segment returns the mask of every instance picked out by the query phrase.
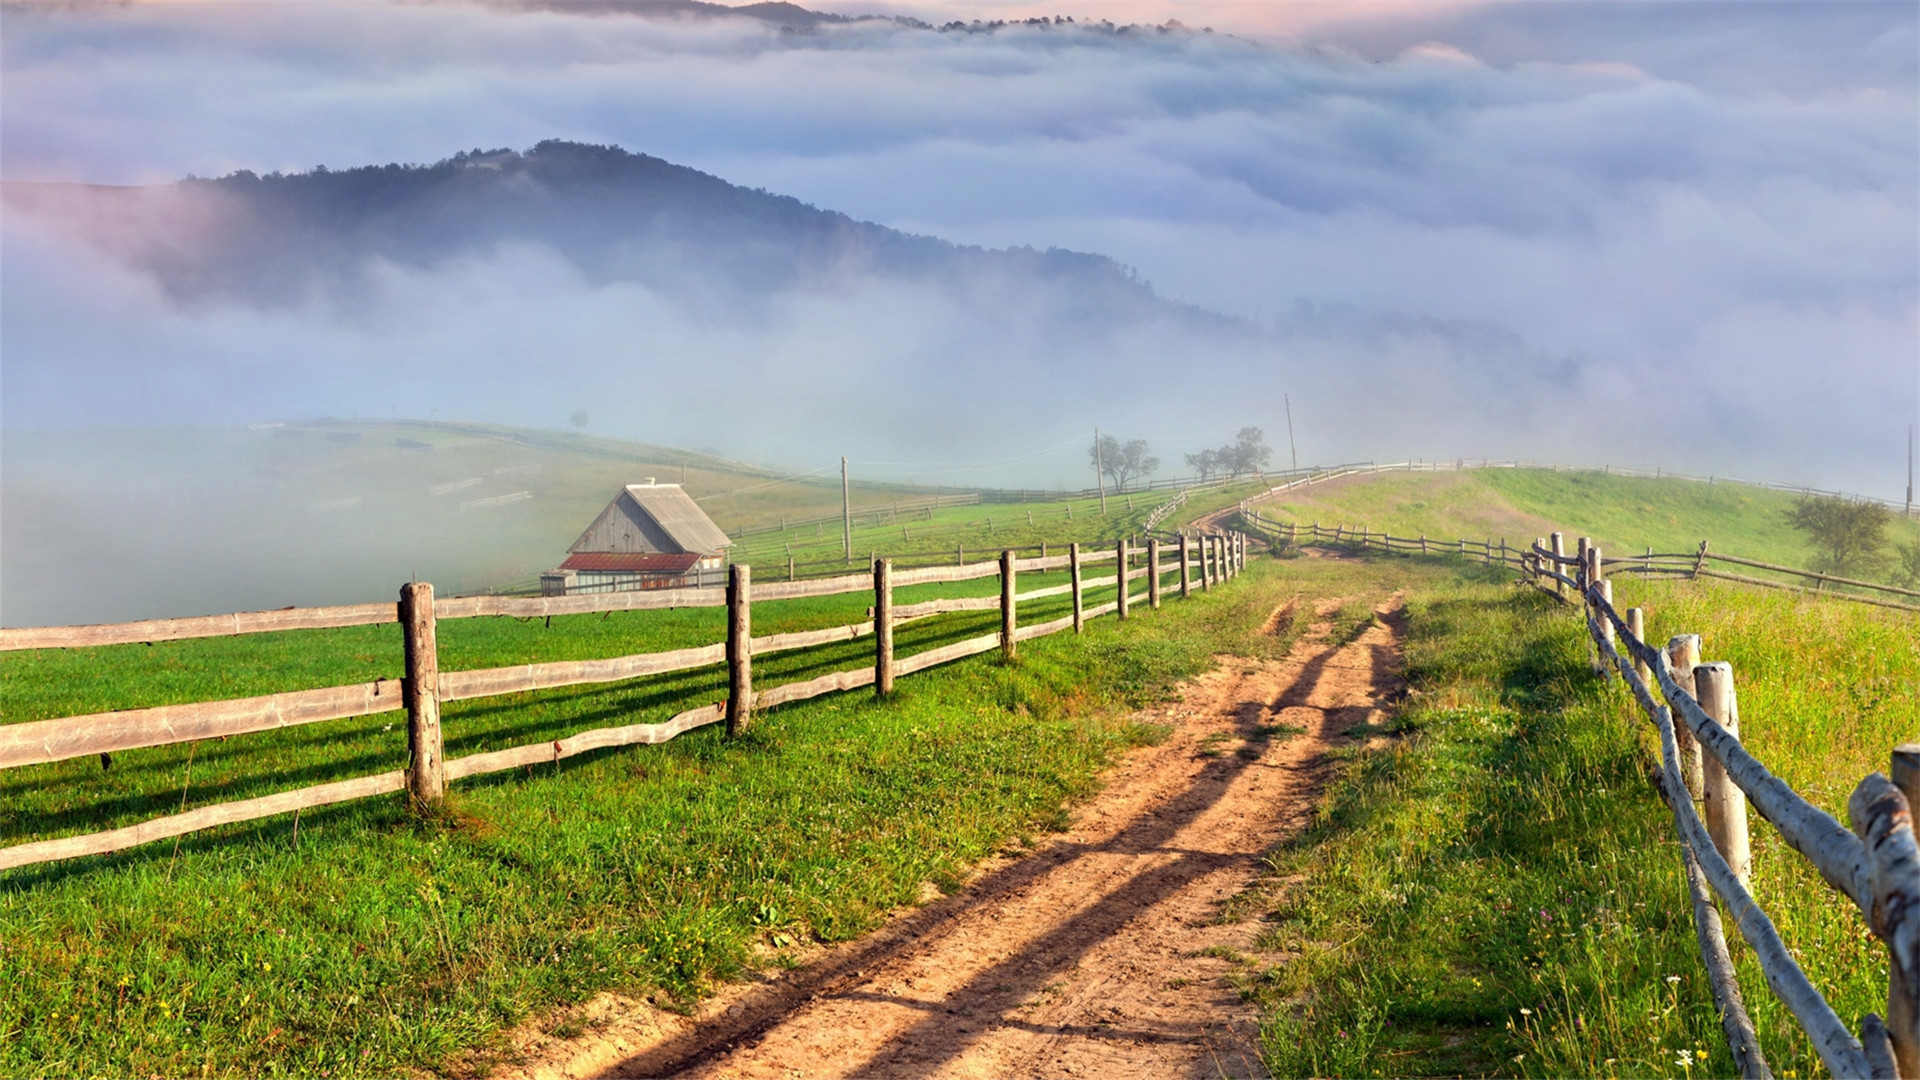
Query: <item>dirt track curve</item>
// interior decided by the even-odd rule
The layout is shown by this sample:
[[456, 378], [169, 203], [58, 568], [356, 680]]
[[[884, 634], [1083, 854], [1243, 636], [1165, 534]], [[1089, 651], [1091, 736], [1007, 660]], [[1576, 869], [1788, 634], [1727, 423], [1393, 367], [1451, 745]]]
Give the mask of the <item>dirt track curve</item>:
[[737, 1077], [1261, 1077], [1256, 1016], [1231, 983], [1243, 955], [1252, 954], [1260, 922], [1225, 905], [1258, 880], [1262, 854], [1307, 822], [1326, 771], [1326, 750], [1350, 728], [1369, 719], [1399, 685], [1400, 607], [1397, 596], [1379, 609], [1384, 618], [1349, 645], [1330, 647], [1328, 617], [1342, 601], [1326, 599], [1297, 614], [1293, 602], [1275, 612], [1269, 631], [1297, 617], [1311, 621], [1286, 660], [1262, 662], [1224, 656], [1216, 669], [1186, 685], [1181, 700], [1142, 715], [1173, 730], [1164, 743], [1132, 752], [1115, 768], [1104, 791], [1081, 808], [1075, 825], [1026, 856], [989, 859], [960, 892], [905, 912], [862, 941], [822, 950], [803, 968], [724, 992], [687, 1018], [605, 995], [573, 1018], [595, 1030], [570, 1040], [530, 1034], [510, 1075], [536, 1077], [644, 1076]]

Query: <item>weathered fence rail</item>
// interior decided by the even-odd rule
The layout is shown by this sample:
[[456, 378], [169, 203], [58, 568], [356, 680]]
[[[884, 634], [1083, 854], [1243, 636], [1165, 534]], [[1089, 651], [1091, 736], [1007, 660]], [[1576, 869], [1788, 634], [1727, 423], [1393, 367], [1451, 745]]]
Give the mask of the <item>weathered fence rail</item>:
[[[404, 678], [222, 701], [181, 704], [0, 725], [0, 769], [42, 764], [88, 755], [204, 740], [405, 709], [410, 753], [405, 769], [200, 808], [112, 830], [0, 847], [0, 869], [111, 852], [216, 826], [404, 790], [415, 800], [437, 800], [448, 781], [567, 758], [601, 748], [658, 743], [707, 724], [725, 722], [734, 736], [748, 729], [756, 710], [871, 685], [886, 695], [895, 678], [996, 649], [1012, 659], [1018, 642], [1085, 626], [1085, 621], [1114, 611], [1126, 619], [1137, 602], [1158, 608], [1166, 575], [1178, 572], [1180, 595], [1189, 596], [1195, 577], [1207, 588], [1243, 569], [1249, 549], [1243, 533], [1182, 537], [1169, 560], [1157, 539], [1141, 549], [1122, 539], [1111, 549], [1022, 558], [1009, 548], [995, 561], [896, 569], [888, 558], [875, 560], [870, 574], [754, 584], [749, 565], [734, 565], [726, 590], [672, 590], [536, 598], [476, 597], [435, 600], [430, 583], [409, 583], [397, 604], [283, 611], [90, 627], [45, 628], [8, 637], [6, 648], [47, 648], [384, 623], [402, 625]], [[445, 760], [439, 706], [449, 702], [579, 685], [600, 684], [725, 664], [730, 689], [724, 702], [696, 705], [663, 722], [598, 729], [506, 749]], [[728, 640], [698, 647], [601, 659], [442, 672], [438, 667], [437, 625], [440, 620], [488, 616], [529, 617], [722, 605], [728, 609]], [[867, 620], [823, 629], [751, 636], [753, 604], [870, 591], [875, 600]], [[876, 641], [873, 664], [755, 691], [752, 681], [753, 658], [870, 637]], [[999, 631], [896, 658], [893, 629], [910, 620], [992, 609], [1002, 612]], [[896, 588], [969, 581], [1000, 576], [999, 594], [894, 605]], [[1018, 604], [1063, 594], [1073, 596], [1071, 615], [1021, 627]], [[1068, 583], [1018, 592], [1018, 573], [1064, 569]], [[1116, 600], [1086, 609], [1085, 590], [1117, 585]], [[1083, 568], [1107, 560], [1116, 565], [1114, 574], [1089, 578]], [[1126, 582], [1147, 578], [1148, 591], [1131, 596]]]

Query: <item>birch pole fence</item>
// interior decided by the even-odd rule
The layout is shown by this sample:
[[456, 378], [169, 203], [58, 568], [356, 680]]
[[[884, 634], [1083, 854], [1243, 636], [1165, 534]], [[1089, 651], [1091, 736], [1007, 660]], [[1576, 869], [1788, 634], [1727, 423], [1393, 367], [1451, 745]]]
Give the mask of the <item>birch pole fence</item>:
[[[890, 559], [874, 559], [870, 573], [755, 584], [748, 564], [732, 565], [727, 587], [546, 597], [467, 597], [436, 600], [431, 583], [408, 583], [396, 603], [274, 611], [96, 626], [0, 630], [0, 651], [164, 641], [274, 631], [399, 623], [405, 677], [247, 698], [145, 708], [0, 725], [0, 769], [40, 765], [83, 756], [227, 737], [404, 709], [407, 723], [407, 761], [393, 771], [203, 807], [122, 828], [0, 847], [0, 870], [113, 852], [217, 826], [395, 792], [420, 806], [443, 799], [448, 782], [620, 746], [658, 744], [699, 727], [724, 722], [732, 737], [747, 732], [761, 709], [870, 685], [884, 699], [899, 677], [996, 649], [1011, 662], [1021, 641], [1071, 630], [1107, 613], [1129, 616], [1140, 601], [1157, 610], [1162, 576], [1177, 568], [1185, 589], [1198, 554], [1182, 539], [1175, 565], [1163, 564], [1158, 541], [1148, 542], [1146, 567], [1132, 568], [1138, 553], [1124, 540], [1111, 550], [1025, 558], [1008, 549], [991, 561], [898, 569]], [[603, 728], [502, 750], [446, 760], [441, 708], [445, 703], [538, 690], [612, 683], [725, 663], [727, 700], [694, 705], [662, 722]], [[530, 617], [702, 607], [726, 607], [726, 640], [710, 645], [594, 660], [549, 662], [467, 671], [441, 671], [436, 627], [442, 620], [491, 616]], [[874, 598], [869, 621], [816, 630], [753, 636], [753, 605], [869, 591]], [[875, 641], [872, 665], [757, 690], [753, 658], [870, 637]], [[953, 613], [998, 610], [997, 632], [898, 657], [894, 630], [904, 622]], [[998, 595], [895, 604], [896, 588], [971, 580], [999, 576]], [[1019, 626], [1020, 604], [1071, 593], [1072, 614], [1048, 622]], [[1018, 574], [1069, 569], [1070, 584], [1017, 591]], [[1116, 600], [1088, 608], [1085, 590], [1116, 586]], [[1115, 562], [1113, 576], [1086, 577], [1087, 563]], [[1149, 587], [1136, 596], [1129, 585], [1144, 575]]]
[[[1815, 578], [1821, 575], [1712, 553], [1704, 540], [1695, 552], [1639, 555], [1612, 561], [1589, 538], [1578, 538], [1575, 556], [1566, 554], [1563, 535], [1555, 533], [1518, 552], [1491, 541], [1459, 541], [1455, 554], [1514, 570], [1527, 583], [1565, 602], [1582, 601], [1600, 674], [1621, 677], [1661, 738], [1661, 760], [1656, 785], [1674, 819], [1701, 955], [1729, 1047], [1743, 1078], [1772, 1077], [1736, 982], [1715, 894], [1754, 953], [1768, 986], [1800, 1023], [1829, 1072], [1835, 1077], [1920, 1080], [1920, 845], [1916, 845], [1912, 807], [1920, 798], [1920, 743], [1893, 747], [1888, 771], [1861, 779], [1847, 802], [1850, 830], [1777, 777], [1742, 747], [1734, 671], [1726, 662], [1702, 662], [1699, 634], [1677, 634], [1659, 648], [1647, 643], [1644, 611], [1615, 609], [1608, 571], [1727, 579], [1775, 587], [1792, 587], [1706, 569], [1713, 559]], [[1747, 812], [1749, 804], [1854, 907], [1887, 950], [1889, 977], [1887, 1015], [1867, 1014], [1856, 1036], [1811, 983], [1748, 888], [1752, 861]], [[1429, 540], [1271, 521], [1243, 502], [1241, 516], [1249, 526], [1290, 542], [1331, 542], [1387, 552], [1422, 554], [1432, 551]], [[1920, 612], [1919, 606], [1825, 590], [1825, 596]], [[1845, 584], [1901, 595], [1919, 595], [1910, 590], [1856, 581]]]

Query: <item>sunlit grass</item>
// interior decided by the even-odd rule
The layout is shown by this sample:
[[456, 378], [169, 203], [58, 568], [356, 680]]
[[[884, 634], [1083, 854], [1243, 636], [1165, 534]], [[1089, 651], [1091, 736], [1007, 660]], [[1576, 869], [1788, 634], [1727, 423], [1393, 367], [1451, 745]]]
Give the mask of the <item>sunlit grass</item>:
[[[983, 656], [905, 678], [888, 703], [857, 691], [770, 710], [738, 741], [708, 727], [660, 746], [626, 748], [455, 784], [447, 814], [413, 818], [395, 798], [369, 799], [302, 815], [248, 822], [130, 851], [0, 874], [0, 1075], [392, 1075], [485, 1058], [511, 1024], [609, 988], [677, 1007], [800, 941], [848, 939], [1008, 841], [1059, 826], [1064, 805], [1089, 793], [1113, 753], [1157, 734], [1128, 721], [1128, 712], [1210, 665], [1219, 648], [1255, 648], [1281, 580], [1260, 566], [1232, 586], [1131, 619], [1024, 643], [1016, 665]], [[7, 773], [3, 799], [8, 843], [104, 827], [209, 802], [399, 766], [405, 726], [390, 715], [207, 743], [120, 753], [106, 773], [91, 759]], [[277, 686], [280, 659], [321, 683], [395, 662], [397, 629], [290, 636], [250, 666], [221, 639], [32, 657], [1, 670], [14, 709], [62, 710], [117, 701], [146, 680], [156, 656], [190, 688], [193, 670], [244, 692]], [[446, 725], [451, 756], [658, 716], [725, 693], [717, 670], [608, 688], [563, 690], [448, 706]], [[704, 642], [718, 630], [711, 611], [528, 621], [470, 620], [443, 626], [443, 648], [463, 666]], [[760, 685], [869, 661], [871, 642], [765, 659]], [[997, 617], [990, 611], [902, 627], [902, 653], [985, 631]], [[764, 608], [758, 630], [845, 620], [862, 596]], [[83, 671], [91, 661], [110, 676], [58, 693], [44, 685]], [[1035, 621], [1065, 609], [1031, 604]]]
[[[1352, 750], [1313, 830], [1275, 855], [1267, 945], [1297, 954], [1248, 986], [1271, 1009], [1265, 1047], [1278, 1075], [1722, 1076], [1734, 1072], [1700, 968], [1670, 816], [1647, 780], [1653, 761], [1650, 728], [1618, 685], [1592, 677], [1578, 615], [1533, 592], [1491, 585], [1430, 593], [1412, 602], [1408, 669], [1417, 692], [1401, 716], [1412, 735], [1389, 746]], [[1761, 759], [1827, 809], [1838, 811], [1858, 777], [1884, 765], [1889, 748], [1920, 733], [1915, 620], [1892, 612], [1742, 589], [1620, 582], [1618, 601], [1648, 608], [1650, 637], [1701, 632], [1707, 657], [1734, 662], [1748, 744]], [[1885, 961], [1856, 912], [1755, 816], [1755, 891], [1814, 981], [1850, 1025], [1885, 1006]], [[1811, 1077], [1823, 1070], [1797, 1026], [1771, 995], [1746, 949], [1735, 943], [1744, 992], [1777, 1075]]]

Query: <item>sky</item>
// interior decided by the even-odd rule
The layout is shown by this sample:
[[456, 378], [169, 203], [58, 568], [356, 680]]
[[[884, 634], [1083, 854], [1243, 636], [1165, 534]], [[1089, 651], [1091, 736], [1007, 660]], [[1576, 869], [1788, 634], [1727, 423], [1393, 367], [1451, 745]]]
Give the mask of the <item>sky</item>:
[[[789, 34], [749, 20], [658, 20], [456, 3], [9, 5], [0, 46], [0, 175], [9, 180], [154, 185], [184, 176], [439, 160], [465, 148], [528, 147], [547, 137], [615, 144], [876, 222], [965, 244], [1056, 246], [1101, 253], [1137, 269], [1162, 295], [1248, 321], [1269, 336], [1267, 348], [1222, 358], [1175, 338], [1100, 344], [1147, 363], [1216, 367], [1238, 390], [1171, 403], [1112, 394], [1041, 410], [905, 412], [868, 430], [803, 393], [809, 378], [873, 384], [978, 362], [981, 351], [1100, 370], [1097, 350], [1054, 358], [1044, 333], [1011, 340], [992, 313], [883, 282], [779, 299], [755, 328], [721, 324], [629, 287], [589, 285], [542, 250], [510, 250], [428, 274], [384, 271], [385, 294], [364, 309], [187, 306], [54, 224], [10, 215], [0, 239], [0, 428], [234, 422], [315, 415], [435, 414], [557, 427], [580, 402], [553, 388], [581, 377], [536, 344], [633, 377], [594, 394], [595, 430], [810, 468], [852, 448], [877, 468], [991, 482], [1084, 483], [1077, 446], [969, 475], [964, 463], [1044, 451], [1095, 425], [1149, 439], [1169, 463], [1255, 423], [1277, 436], [1290, 395], [1306, 460], [1492, 457], [1635, 465], [1902, 494], [1907, 427], [1920, 411], [1920, 168], [1916, 9], [1911, 3], [1619, 3], [829, 2], [820, 10], [945, 22], [1071, 15], [1077, 26], [943, 33], [875, 20]], [[728, 430], [713, 408], [622, 406], [673, 357], [757, 373], [752, 430]]]

